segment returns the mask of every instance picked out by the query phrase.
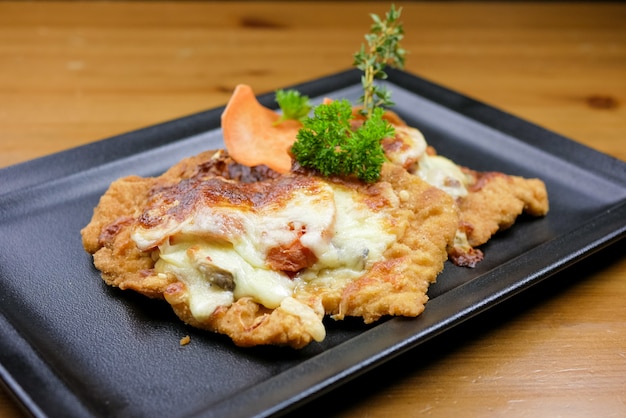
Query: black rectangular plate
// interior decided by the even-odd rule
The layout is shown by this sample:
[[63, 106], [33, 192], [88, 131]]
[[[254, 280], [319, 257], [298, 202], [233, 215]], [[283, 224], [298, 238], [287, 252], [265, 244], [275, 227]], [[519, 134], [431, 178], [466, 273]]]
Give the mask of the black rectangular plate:
[[[356, 320], [329, 322], [327, 339], [299, 351], [272, 347], [238, 349], [225, 337], [191, 329], [176, 319], [167, 304], [105, 286], [82, 247], [79, 230], [88, 223], [99, 198], [113, 180], [126, 175], [156, 176], [184, 157], [222, 146], [220, 119], [221, 107], [0, 170], [0, 378], [32, 415], [40, 416], [216, 416], [268, 416], [287, 412], [484, 311], [624, 237], [626, 233], [626, 163], [603, 154], [489, 106], [402, 71], [390, 71], [386, 83], [396, 103], [394, 110], [411, 125], [421, 129], [432, 146], [459, 163], [481, 171], [498, 171], [545, 180], [551, 200], [551, 211], [544, 219], [520, 219], [513, 229], [500, 234], [484, 247], [485, 259], [476, 269], [459, 268], [448, 263], [429, 293], [431, 298], [424, 313], [416, 319], [394, 318], [368, 327]], [[356, 99], [360, 96], [360, 72], [350, 70], [294, 87], [318, 102], [325, 97]], [[275, 108], [272, 94], [258, 97], [262, 103]], [[180, 347], [179, 339], [191, 335], [191, 344]]]

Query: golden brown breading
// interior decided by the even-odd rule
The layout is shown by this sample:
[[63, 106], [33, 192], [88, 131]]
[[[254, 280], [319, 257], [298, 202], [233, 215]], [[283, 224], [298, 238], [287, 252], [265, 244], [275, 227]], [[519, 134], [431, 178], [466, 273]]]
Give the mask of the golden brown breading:
[[149, 191], [156, 180], [132, 176], [116, 180], [101, 198], [90, 223], [81, 231], [84, 249], [88, 252], [93, 254], [94, 264], [101, 272], [103, 278], [107, 284], [121, 288], [135, 290], [150, 297], [159, 297], [172, 280], [156, 275], [153, 270], [154, 262], [151, 252], [141, 252], [130, 239], [130, 228], [138, 215], [140, 206], [148, 197]]
[[463, 169], [472, 180], [469, 185], [467, 195], [457, 199], [457, 203], [460, 213], [460, 221], [454, 245], [449, 248], [448, 252], [451, 261], [458, 266], [473, 267], [483, 259], [483, 253], [478, 247], [491, 239], [496, 233], [512, 226], [520, 215], [525, 214], [537, 217], [547, 215], [549, 208], [549, 201], [545, 184], [539, 179], [529, 179], [497, 172], [477, 172], [463, 167]]
[[[188, 288], [171, 272], [161, 273], [155, 272], [155, 262], [159, 254], [158, 249], [140, 251], [131, 238], [131, 232], [151, 198], [160, 192], [194, 176], [205, 178], [220, 176], [245, 181], [256, 181], [275, 177], [275, 173], [262, 168], [247, 168], [234, 163], [224, 152], [210, 151], [182, 161], [159, 177], [151, 178], [128, 177], [115, 181], [102, 197], [89, 224], [81, 231], [85, 249], [93, 255], [95, 264], [107, 284], [124, 289], [130, 289], [154, 298], [164, 298], [183, 321], [193, 326], [228, 335], [238, 346], [251, 346], [264, 344], [285, 345], [300, 349], [314, 340], [321, 340], [325, 333], [321, 320], [326, 313], [339, 320], [347, 316], [361, 316], [368, 323], [386, 315], [416, 316], [423, 312], [428, 286], [442, 269], [459, 220], [457, 208], [449, 196], [395, 165], [385, 164], [380, 182], [370, 185], [338, 179], [332, 180], [345, 187], [357, 190], [368, 205], [384, 212], [397, 239], [384, 253], [384, 258], [368, 267], [360, 278], [339, 282], [310, 280], [300, 286], [276, 308], [270, 310], [249, 297], [243, 297], [228, 306], [220, 306], [208, 318], [197, 318], [191, 313]], [[390, 191], [395, 196], [396, 206], [387, 203]]]
[[476, 181], [470, 186], [468, 195], [459, 201], [459, 206], [461, 213], [461, 222], [465, 227], [470, 246], [478, 246], [484, 244], [497, 232], [508, 228], [514, 224], [517, 217], [523, 213], [533, 216], [543, 216], [548, 213], [549, 205], [545, 184], [540, 179], [529, 179], [496, 172], [489, 172], [483, 173], [471, 172]]

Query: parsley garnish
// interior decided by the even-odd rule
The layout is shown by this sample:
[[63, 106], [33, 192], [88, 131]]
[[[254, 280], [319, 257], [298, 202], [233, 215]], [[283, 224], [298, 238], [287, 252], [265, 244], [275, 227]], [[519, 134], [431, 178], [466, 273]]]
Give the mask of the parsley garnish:
[[384, 110], [382, 106], [393, 105], [390, 94], [385, 88], [374, 83], [375, 79], [386, 79], [387, 75], [384, 70], [386, 65], [403, 68], [405, 52], [398, 43], [403, 37], [403, 29], [399, 20], [401, 9], [396, 10], [393, 4], [383, 20], [375, 14], [370, 15], [374, 22], [369, 33], [365, 37], [369, 47], [362, 45], [360, 51], [354, 54], [354, 65], [364, 72], [361, 79], [364, 93], [360, 100], [363, 104], [361, 115], [365, 121], [359, 128], [353, 129], [351, 121], [354, 117], [351, 103], [345, 99], [322, 104], [314, 108], [314, 116], [301, 119], [303, 124], [291, 149], [291, 153], [302, 167], [316, 170], [323, 176], [354, 176], [365, 182], [374, 182], [379, 179], [382, 166], [386, 159], [382, 145], [382, 139], [395, 136], [395, 131], [389, 122], [383, 119]]
[[399, 43], [404, 34], [402, 25], [399, 20], [402, 9], [397, 9], [392, 5], [390, 11], [386, 13], [384, 21], [377, 14], [371, 14], [373, 21], [370, 32], [364, 36], [368, 45], [361, 44], [361, 48], [354, 56], [354, 61], [353, 65], [364, 72], [361, 80], [364, 92], [360, 100], [363, 104], [363, 113], [370, 117], [374, 108], [378, 106], [388, 106], [393, 105], [390, 94], [385, 88], [374, 83], [374, 79], [386, 79], [387, 75], [384, 70], [387, 65], [392, 67], [403, 68], [405, 60], [405, 50], [401, 48]]
[[384, 112], [382, 108], [376, 108], [370, 117], [356, 130], [352, 130], [351, 123], [353, 118], [351, 102], [344, 99], [317, 106], [314, 110], [314, 116], [303, 121], [303, 128], [299, 130], [296, 141], [292, 146], [291, 151], [301, 166], [317, 170], [324, 176], [338, 175], [345, 176], [354, 175], [359, 179], [366, 182], [375, 182], [379, 178], [382, 165], [385, 160], [385, 155], [380, 143], [381, 139], [394, 133], [394, 129], [382, 116]]
[[276, 123], [279, 123], [285, 120], [294, 120], [301, 121], [308, 116], [312, 107], [308, 96], [304, 95], [297, 91], [292, 89], [286, 90], [276, 90], [275, 99], [282, 111], [282, 115]]

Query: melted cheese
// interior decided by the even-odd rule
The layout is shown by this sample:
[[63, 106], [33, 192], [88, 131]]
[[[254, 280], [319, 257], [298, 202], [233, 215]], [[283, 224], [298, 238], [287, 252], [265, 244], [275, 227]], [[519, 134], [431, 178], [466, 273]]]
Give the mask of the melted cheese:
[[395, 146], [385, 150], [385, 154], [390, 161], [405, 168], [409, 168], [418, 161], [421, 156], [426, 152], [427, 143], [422, 133], [418, 130], [412, 127], [402, 125], [394, 126], [396, 137]]
[[442, 156], [436, 155], [429, 155], [425, 153], [419, 160], [418, 169], [416, 174], [431, 185], [440, 189], [447, 193], [454, 198], [465, 197], [467, 193], [468, 178], [459, 167], [452, 161]]
[[[306, 239], [312, 244], [310, 248], [317, 254], [326, 251], [323, 234], [333, 226], [335, 213], [332, 188], [327, 184], [319, 181], [308, 183], [304, 186], [293, 189], [280, 198], [253, 209], [250, 203], [237, 205], [225, 200], [208, 204], [198, 203], [190, 213], [182, 220], [166, 214], [166, 208], [159, 208], [161, 213], [157, 213], [159, 224], [150, 227], [138, 226], [132, 232], [132, 238], [139, 248], [145, 250], [159, 245], [172, 235], [187, 235], [207, 237], [213, 240], [223, 240], [232, 244], [238, 252], [249, 254], [263, 254], [262, 250], [287, 244], [296, 240], [306, 224]], [[265, 256], [248, 260], [256, 266], [264, 266]], [[177, 200], [172, 206], [182, 204]]]
[[[313, 194], [310, 189], [298, 189], [279, 204], [271, 204], [258, 210], [239, 209], [232, 206], [202, 207], [183, 220], [164, 219], [163, 228], [137, 228], [132, 236], [136, 243], [149, 246], [159, 242], [159, 257], [155, 269], [161, 273], [172, 273], [187, 286], [191, 314], [201, 320], [211, 315], [218, 306], [227, 306], [240, 297], [249, 297], [269, 308], [278, 308], [292, 295], [296, 286], [303, 281], [319, 280], [336, 285], [358, 276], [366, 266], [382, 258], [385, 250], [396, 238], [389, 230], [388, 222], [384, 214], [370, 209], [354, 190], [320, 181]], [[315, 254], [317, 262], [290, 278], [285, 272], [272, 270], [265, 261], [270, 248], [291, 242], [298, 238], [302, 245]], [[297, 307], [291, 302], [286, 302], [288, 311], [298, 315], [306, 324], [312, 321], [312, 313]], [[384, 196], [391, 205], [399, 204], [392, 192]]]
[[[196, 238], [174, 245], [163, 245], [159, 247], [160, 255], [155, 267], [157, 271], [174, 273], [186, 286], [188, 290], [190, 308], [193, 315], [200, 320], [204, 319], [211, 315], [218, 306], [229, 306], [236, 299], [246, 296], [251, 296], [258, 302], [269, 308], [277, 308], [284, 298], [291, 295], [294, 287], [294, 282], [284, 274], [267, 269], [254, 266], [250, 259], [254, 260], [260, 255], [256, 254], [238, 253], [231, 245], [201, 240]], [[213, 283], [210, 277], [198, 267], [202, 260], [210, 260], [212, 264], [219, 267], [232, 275], [234, 282], [234, 290], [230, 291]]]
[[295, 316], [299, 317], [301, 321], [305, 324], [305, 328], [308, 329], [312, 337], [318, 342], [324, 340], [326, 335], [326, 331], [324, 326], [313, 309], [309, 306], [291, 297], [285, 297], [282, 301], [279, 308]]
[[[383, 258], [383, 253], [396, 238], [388, 229], [384, 214], [370, 210], [363, 204], [356, 201], [354, 194], [351, 190], [335, 187], [334, 197], [337, 208], [336, 229], [331, 242], [330, 250], [323, 254], [314, 266], [302, 272], [301, 278], [306, 281], [315, 280], [321, 284], [331, 287], [342, 286], [345, 281], [358, 277], [369, 264]], [[388, 194], [388, 198], [395, 207], [398, 203], [395, 196]]]
[[[467, 195], [467, 189], [470, 179], [454, 162], [442, 156], [436, 155], [429, 155], [426, 151], [427, 147], [427, 143], [422, 133], [418, 130], [414, 128], [406, 126], [395, 126], [397, 138], [405, 145], [397, 147], [397, 149], [386, 152], [388, 157], [393, 162], [409, 169], [429, 184], [442, 190], [454, 198], [463, 197]], [[412, 167], [409, 165], [413, 163]]]

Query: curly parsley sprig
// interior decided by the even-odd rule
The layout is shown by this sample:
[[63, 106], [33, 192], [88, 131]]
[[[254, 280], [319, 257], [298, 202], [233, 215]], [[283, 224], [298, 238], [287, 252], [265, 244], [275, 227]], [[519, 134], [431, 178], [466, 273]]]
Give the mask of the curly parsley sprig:
[[395, 131], [389, 122], [383, 119], [384, 110], [382, 106], [393, 105], [390, 93], [382, 86], [375, 84], [375, 79], [386, 79], [385, 66], [404, 67], [405, 51], [398, 45], [403, 36], [402, 25], [399, 20], [401, 12], [392, 5], [384, 20], [374, 14], [370, 15], [374, 22], [369, 33], [365, 37], [369, 46], [362, 45], [360, 51], [354, 54], [354, 65], [363, 71], [362, 82], [364, 93], [360, 100], [364, 104], [361, 113], [364, 120], [361, 126], [354, 130], [351, 121], [354, 117], [351, 103], [345, 99], [322, 104], [313, 108], [313, 117], [302, 117], [303, 112], [311, 110], [303, 104], [308, 104], [308, 98], [304, 99], [295, 93], [278, 91], [276, 98], [285, 115], [298, 115], [290, 118], [302, 121], [303, 126], [299, 131], [290, 152], [302, 167], [317, 170], [322, 176], [354, 176], [365, 182], [374, 182], [379, 179], [382, 166], [386, 158], [382, 145], [383, 138], [395, 136]]
[[282, 111], [281, 117], [277, 120], [277, 124], [285, 120], [294, 120], [301, 121], [308, 116], [312, 108], [309, 97], [293, 89], [285, 90], [280, 89], [275, 92], [275, 99]]
[[390, 11], [386, 13], [384, 20], [375, 14], [370, 14], [373, 21], [370, 32], [364, 36], [368, 45], [362, 44], [360, 50], [354, 54], [354, 61], [353, 65], [363, 71], [361, 80], [364, 92], [360, 99], [363, 104], [363, 113], [370, 118], [374, 108], [381, 106], [388, 106], [393, 105], [390, 93], [383, 87], [375, 84], [375, 79], [386, 79], [387, 75], [384, 70], [387, 66], [399, 68], [404, 68], [406, 51], [400, 46], [400, 42], [403, 38], [404, 32], [400, 18], [402, 9], [397, 9], [392, 5]]
[[385, 160], [385, 156], [380, 143], [381, 139], [394, 133], [393, 127], [382, 118], [383, 112], [382, 108], [375, 109], [370, 117], [356, 130], [352, 130], [351, 123], [353, 116], [351, 103], [347, 100], [339, 100], [318, 106], [314, 110], [314, 116], [303, 121], [304, 127], [298, 131], [296, 142], [292, 146], [291, 151], [301, 166], [317, 170], [324, 176], [330, 176], [334, 175], [347, 176], [354, 175], [359, 179], [365, 182], [375, 182], [380, 177], [381, 167]]

